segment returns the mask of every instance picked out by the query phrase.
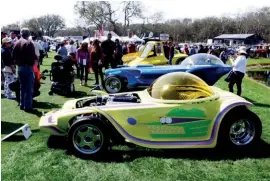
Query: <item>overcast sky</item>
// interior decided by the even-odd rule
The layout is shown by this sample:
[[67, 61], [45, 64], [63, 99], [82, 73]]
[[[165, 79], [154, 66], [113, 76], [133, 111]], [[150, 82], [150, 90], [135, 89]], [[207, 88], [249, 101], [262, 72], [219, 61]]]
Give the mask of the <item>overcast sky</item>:
[[[225, 0], [221, 1], [215, 0], [192, 0], [188, 1], [178, 0], [149, 0], [145, 1], [141, 1], [145, 7], [145, 12], [149, 13], [157, 11], [163, 11], [165, 19], [178, 18], [183, 18], [187, 17], [192, 18], [199, 18], [207, 16], [216, 16], [227, 15], [244, 12], [250, 10], [264, 6], [270, 6], [270, 0], [261, 0], [257, 1], [253, 0]], [[76, 15], [74, 14], [73, 7], [76, 1], [74, 0], [45, 0], [41, 1], [33, 0], [13, 0], [9, 1], [5, 1], [8, 8], [1, 8], [0, 13], [1, 26], [18, 21], [20, 21], [34, 17], [47, 14], [58, 14], [65, 18], [67, 26], [73, 26]], [[117, 3], [120, 3], [114, 1], [116, 5], [113, 6], [118, 7]], [[0, 3], [3, 5], [3, 2]]]

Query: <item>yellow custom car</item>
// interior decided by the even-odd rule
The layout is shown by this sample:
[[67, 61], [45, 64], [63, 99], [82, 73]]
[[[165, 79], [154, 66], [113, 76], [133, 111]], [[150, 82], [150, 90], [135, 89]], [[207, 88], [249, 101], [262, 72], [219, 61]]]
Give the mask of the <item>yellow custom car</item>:
[[114, 94], [100, 95], [72, 100], [65, 103], [62, 109], [50, 112], [41, 117], [39, 125], [42, 131], [55, 135], [67, 137], [68, 150], [80, 156], [95, 157], [111, 155], [105, 152], [116, 143], [122, 143], [126, 142], [148, 148], [166, 149], [179, 148], [211, 148], [219, 146], [230, 148], [244, 149], [251, 148], [259, 141], [262, 133], [262, 124], [260, 118], [254, 113], [247, 108], [253, 104], [243, 98], [236, 95], [213, 86], [208, 86], [203, 80], [196, 76], [185, 72], [175, 72], [161, 76], [147, 89], [143, 91]]
[[[130, 66], [144, 65], [148, 64], [157, 65], [164, 65], [168, 64], [168, 60], [165, 56], [163, 46], [161, 41], [148, 41], [146, 45], [142, 52], [134, 53], [129, 55], [129, 54], [124, 56], [123, 59], [124, 64], [126, 64]], [[175, 49], [174, 56], [172, 63], [174, 65], [180, 64], [187, 56], [186, 54], [183, 54], [179, 52], [179, 51]], [[160, 46], [160, 48], [158, 48], [158, 43]]]

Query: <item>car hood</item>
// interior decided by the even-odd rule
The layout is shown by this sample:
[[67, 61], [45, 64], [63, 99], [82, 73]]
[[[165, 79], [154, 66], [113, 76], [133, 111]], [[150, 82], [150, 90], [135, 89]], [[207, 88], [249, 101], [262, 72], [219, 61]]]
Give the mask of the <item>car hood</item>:
[[145, 58], [138, 57], [134, 59], [127, 64], [130, 66], [135, 66], [141, 63]]
[[[101, 110], [113, 109], [117, 109], [119, 110], [123, 108], [124, 109], [136, 107], [141, 107], [153, 106], [163, 104], [179, 103], [194, 103], [199, 101], [199, 102], [210, 99], [214, 99], [218, 98], [222, 101], [231, 101], [229, 100], [236, 101], [249, 102], [245, 100], [245, 99], [230, 92], [226, 91], [223, 90], [214, 86], [210, 86], [213, 91], [215, 94], [214, 96], [206, 98], [203, 98], [199, 100], [190, 100], [172, 101], [155, 99], [150, 96], [147, 91], [147, 89], [140, 91], [125, 93], [111, 94], [103, 93], [103, 95], [99, 95], [99, 97], [120, 96], [118, 95], [136, 94], [140, 98], [140, 102], [136, 103], [126, 102], [120, 102], [110, 103], [105, 105], [95, 106], [91, 106], [94, 108], [103, 109]], [[62, 110], [73, 110], [75, 109], [80, 110], [91, 109], [90, 106], [82, 107], [83, 108], [78, 108], [78, 104], [81, 103], [86, 102], [92, 99], [93, 100], [97, 98], [97, 96], [91, 96], [87, 97], [78, 99], [75, 99], [68, 101], [63, 105]]]

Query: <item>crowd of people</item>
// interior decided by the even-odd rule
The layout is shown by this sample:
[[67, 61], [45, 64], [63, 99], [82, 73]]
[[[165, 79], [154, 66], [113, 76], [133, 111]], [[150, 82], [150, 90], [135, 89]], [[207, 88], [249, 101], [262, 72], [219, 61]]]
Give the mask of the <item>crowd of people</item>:
[[34, 83], [36, 76], [34, 71], [35, 67], [39, 64], [38, 55], [37, 56], [36, 46], [33, 42], [29, 40], [30, 32], [28, 28], [23, 28], [20, 33], [20, 37], [14, 36], [6, 37], [2, 39], [1, 57], [1, 61], [5, 80], [4, 87], [4, 92], [5, 96], [9, 99], [13, 99], [17, 98], [13, 94], [13, 93], [10, 89], [9, 84], [13, 82], [16, 74], [15, 66], [17, 69], [18, 76], [20, 87], [20, 104], [19, 102], [20, 109], [29, 112], [33, 111], [33, 103]]
[[[26, 28], [23, 28], [19, 37], [11, 33], [9, 37], [5, 37], [1, 40], [2, 46], [1, 50], [2, 64], [2, 77], [4, 77], [4, 96], [9, 99], [14, 99], [15, 97], [9, 87], [9, 84], [14, 81], [17, 66], [18, 77], [20, 85], [20, 109], [27, 111], [32, 111], [33, 90], [35, 78], [35, 70], [42, 64], [44, 56], [48, 56], [47, 52], [50, 50], [50, 42], [43, 40], [37, 41], [36, 36], [29, 39], [30, 35], [30, 31]], [[103, 69], [114, 68], [123, 64], [122, 59], [123, 55], [128, 53], [141, 52], [146, 45], [143, 43], [121, 43], [117, 38], [114, 43], [112, 40], [112, 35], [109, 33], [105, 41], [101, 42], [97, 39], [88, 43], [79, 43], [78, 41], [68, 40], [58, 43], [56, 53], [64, 58], [69, 56], [77, 70], [77, 76], [80, 80], [80, 85], [87, 85], [88, 78], [88, 74], [93, 72], [95, 76], [95, 85], [100, 85], [99, 76], [101, 81], [101, 84], [104, 88], [104, 76]], [[247, 57], [247, 53], [245, 48], [241, 48], [238, 56], [232, 56], [231, 62], [232, 60], [233, 72], [228, 76], [229, 90], [233, 93], [233, 87], [235, 83], [238, 89], [237, 94], [241, 96], [241, 84], [246, 71]], [[211, 47], [204, 47], [201, 45], [197, 51], [194, 46], [190, 47], [186, 44], [182, 50], [177, 45], [173, 45], [172, 41], [167, 42], [158, 43], [154, 48], [155, 56], [162, 53], [162, 45], [164, 50], [164, 55], [168, 60], [168, 64], [172, 64], [172, 60], [176, 49], [188, 55], [192, 55], [198, 53], [206, 53], [213, 54], [213, 51]], [[220, 54], [220, 58], [225, 64], [229, 57], [229, 53], [225, 48]]]
[[120, 45], [120, 41], [117, 39], [113, 43], [111, 33], [109, 33], [106, 40], [102, 42], [98, 40], [90, 41], [89, 43], [85, 42], [80, 44], [77, 41], [76, 43], [72, 40], [66, 40], [58, 44], [59, 48], [56, 48], [56, 52], [64, 58], [70, 56], [77, 70], [77, 77], [80, 78], [80, 85], [87, 85], [88, 75], [92, 70], [95, 75], [96, 81], [94, 85], [99, 85], [99, 75], [101, 79], [102, 86], [104, 86], [104, 79], [102, 69], [104, 68], [106, 69], [111, 68], [115, 68], [119, 65], [123, 65], [122, 58], [123, 54], [130, 52], [126, 51], [124, 46]]

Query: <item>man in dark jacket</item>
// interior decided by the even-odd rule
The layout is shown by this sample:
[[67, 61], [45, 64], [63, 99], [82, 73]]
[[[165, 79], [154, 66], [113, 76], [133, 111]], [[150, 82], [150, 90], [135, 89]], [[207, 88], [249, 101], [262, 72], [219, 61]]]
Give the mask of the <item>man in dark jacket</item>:
[[108, 37], [108, 39], [104, 41], [101, 45], [102, 50], [104, 55], [104, 59], [105, 69], [108, 69], [110, 63], [111, 67], [112, 68], [116, 68], [117, 66], [117, 64], [114, 57], [115, 44], [111, 39], [112, 37], [111, 33], [109, 33], [107, 39]]
[[168, 42], [163, 42], [163, 46], [165, 58], [169, 60], [169, 49], [167, 43]]
[[32, 111], [33, 95], [34, 77], [34, 73], [33, 66], [38, 60], [38, 59], [35, 53], [35, 49], [33, 44], [32, 42], [28, 40], [30, 33], [29, 29], [25, 28], [24, 27], [21, 31], [21, 37], [15, 44], [13, 52], [13, 59], [15, 60], [15, 64], [18, 65], [18, 74], [20, 85], [20, 109], [25, 111], [28, 112]]
[[171, 41], [169, 41], [168, 46], [168, 51], [169, 63], [168, 61], [169, 65], [172, 65], [172, 60], [174, 57], [174, 48], [175, 50], [174, 46]]

